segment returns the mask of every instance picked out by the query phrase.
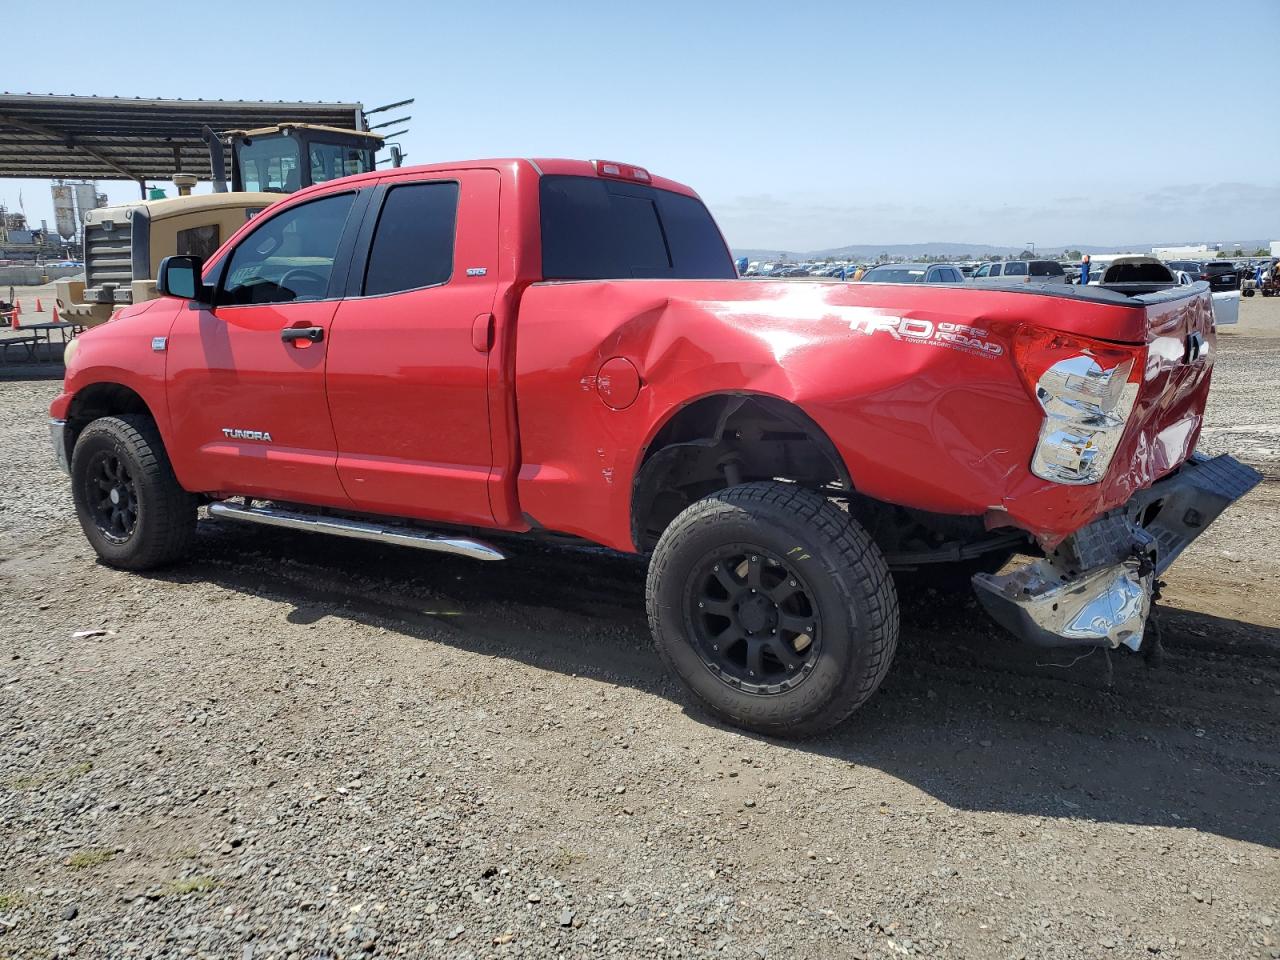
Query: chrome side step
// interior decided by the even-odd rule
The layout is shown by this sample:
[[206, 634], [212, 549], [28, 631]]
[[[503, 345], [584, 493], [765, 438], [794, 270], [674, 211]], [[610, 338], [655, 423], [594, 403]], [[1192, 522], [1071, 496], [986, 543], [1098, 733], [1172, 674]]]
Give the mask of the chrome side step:
[[475, 539], [444, 536], [410, 528], [388, 527], [365, 521], [304, 513], [275, 507], [257, 506], [243, 506], [229, 502], [213, 502], [208, 508], [210, 516], [362, 540], [393, 544], [488, 561], [506, 559], [505, 555], [492, 545]]

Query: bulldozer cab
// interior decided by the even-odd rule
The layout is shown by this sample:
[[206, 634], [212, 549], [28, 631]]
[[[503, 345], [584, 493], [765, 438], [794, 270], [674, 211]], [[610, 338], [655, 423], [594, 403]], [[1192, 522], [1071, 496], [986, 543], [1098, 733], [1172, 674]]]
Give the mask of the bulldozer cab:
[[226, 135], [232, 149], [232, 191], [237, 192], [262, 192], [287, 194], [315, 184], [374, 169], [376, 151], [381, 147], [383, 138], [379, 134], [310, 124], [284, 124], [247, 131], [233, 131]]

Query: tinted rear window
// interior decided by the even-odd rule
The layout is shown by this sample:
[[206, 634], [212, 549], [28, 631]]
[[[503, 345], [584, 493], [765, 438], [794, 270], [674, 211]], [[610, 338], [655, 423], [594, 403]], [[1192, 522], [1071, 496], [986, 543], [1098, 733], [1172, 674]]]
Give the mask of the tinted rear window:
[[1062, 267], [1059, 263], [1050, 261], [1033, 261], [1030, 265], [1030, 275], [1034, 277], [1053, 276], [1060, 276], [1064, 275], [1064, 271]]
[[436, 182], [394, 186], [388, 191], [376, 228], [367, 266], [363, 291], [366, 295], [378, 295], [446, 283], [452, 274], [455, 225], [459, 185], [455, 182]]
[[1142, 262], [1140, 263], [1117, 263], [1108, 268], [1104, 275], [1103, 283], [1174, 283], [1174, 277], [1165, 264]]
[[923, 283], [926, 270], [922, 267], [877, 267], [866, 273], [862, 279], [867, 282], [894, 283]]
[[605, 279], [634, 278], [733, 279], [738, 275], [716, 225], [703, 204], [694, 198], [647, 186], [590, 177], [543, 176], [540, 184], [543, 275], [546, 279]]
[[1235, 268], [1234, 264], [1226, 263], [1211, 263], [1207, 265], [1207, 272], [1211, 274], [1222, 274], [1235, 272]]

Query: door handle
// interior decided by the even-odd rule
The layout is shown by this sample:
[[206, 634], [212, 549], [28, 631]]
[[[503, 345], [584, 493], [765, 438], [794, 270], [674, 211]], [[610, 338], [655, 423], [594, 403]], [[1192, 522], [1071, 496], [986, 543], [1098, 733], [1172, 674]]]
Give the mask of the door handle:
[[281, 339], [285, 342], [292, 342], [300, 340], [304, 340], [314, 343], [321, 342], [324, 338], [324, 328], [319, 326], [311, 326], [307, 327], [296, 327], [284, 328], [281, 332]]

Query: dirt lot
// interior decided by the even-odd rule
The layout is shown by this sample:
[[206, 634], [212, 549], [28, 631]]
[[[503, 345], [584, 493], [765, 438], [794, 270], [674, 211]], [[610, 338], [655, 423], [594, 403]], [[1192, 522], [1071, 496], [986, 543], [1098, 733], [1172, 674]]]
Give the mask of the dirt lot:
[[1280, 534], [1280, 301], [1252, 299], [1239, 328], [1223, 335], [1205, 445], [1259, 463], [1271, 478], [1206, 534], [1173, 569], [1159, 623], [1167, 655], [1155, 669], [1133, 656], [1046, 657], [1005, 638], [969, 602], [958, 608], [926, 595], [905, 598], [903, 645], [882, 692], [836, 735], [803, 744], [775, 742], [721, 728], [690, 709], [649, 648], [639, 561], [597, 551], [528, 545], [498, 568], [407, 551], [206, 522], [193, 561], [159, 576], [126, 575], [96, 564], [72, 517], [66, 481], [52, 465], [43, 418], [55, 382], [0, 384], [0, 957], [553, 957], [1280, 957]]

